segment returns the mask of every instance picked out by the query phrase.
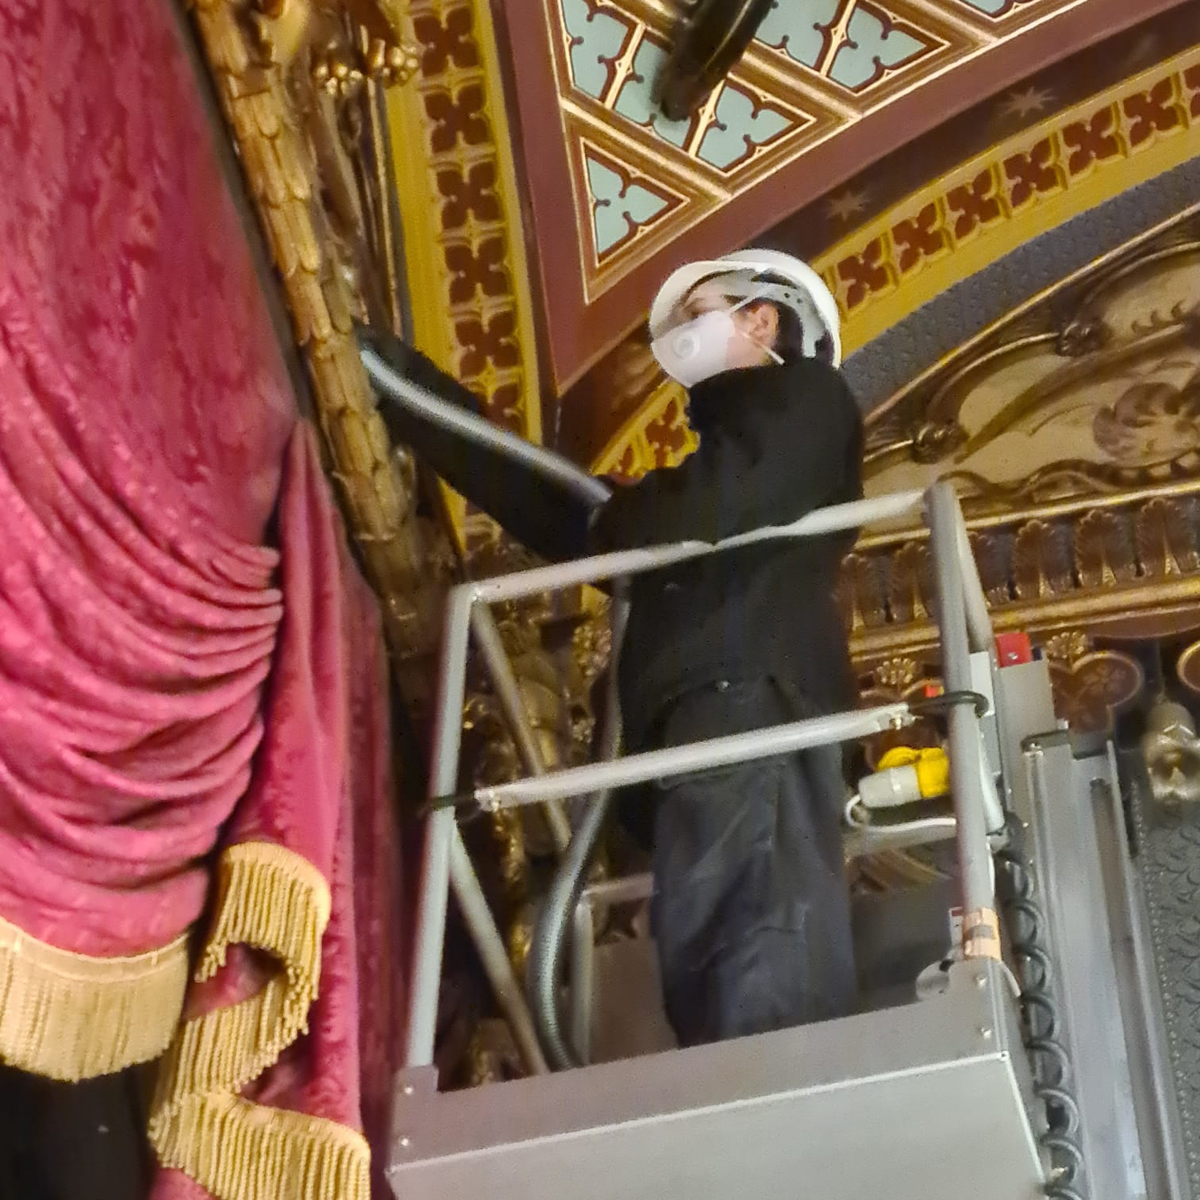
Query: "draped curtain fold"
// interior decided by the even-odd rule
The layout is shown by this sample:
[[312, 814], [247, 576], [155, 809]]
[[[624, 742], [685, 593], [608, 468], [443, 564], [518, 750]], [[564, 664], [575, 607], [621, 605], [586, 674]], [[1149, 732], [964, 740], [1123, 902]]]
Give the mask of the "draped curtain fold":
[[162, 1163], [157, 1198], [209, 1193], [225, 1200], [368, 1195], [368, 1143], [386, 1136], [387, 1098], [401, 1004], [397, 838], [392, 817], [386, 668], [375, 601], [350, 560], [310, 428], [298, 421], [284, 365], [237, 214], [221, 174], [193, 75], [166, 0], [131, 8], [117, 0], [15, 0], [0, 11], [0, 523], [0, 1059], [31, 1072], [74, 1081], [163, 1056], [149, 1135]]

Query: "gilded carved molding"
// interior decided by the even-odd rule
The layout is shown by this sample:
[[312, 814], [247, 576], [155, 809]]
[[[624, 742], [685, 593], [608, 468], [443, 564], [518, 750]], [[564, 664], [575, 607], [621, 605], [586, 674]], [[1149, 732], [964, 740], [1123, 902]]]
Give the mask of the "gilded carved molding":
[[[1200, 208], [1186, 213], [1090, 267], [992, 328], [889, 401], [870, 425], [867, 460], [868, 495], [927, 485], [937, 478], [953, 478], [964, 500], [973, 551], [996, 625], [1050, 634], [1062, 628], [1139, 630], [1144, 637], [1168, 636], [1185, 627], [1200, 595], [1200, 377]], [[936, 634], [931, 619], [933, 591], [924, 530], [911, 526], [868, 530], [846, 563], [841, 588], [855, 652], [864, 661], [933, 645]]]
[[[1195, 206], [1060, 283], [1000, 321], [890, 398], [869, 417], [865, 475], [869, 495], [927, 484], [937, 477], [953, 479], [969, 514], [1045, 516], [1046, 507], [1090, 497], [1131, 495], [1136, 490], [1173, 488], [1200, 475], [1200, 351], [1200, 208]], [[1120, 549], [1112, 520], [1096, 517], [1084, 532], [1104, 561], [1097, 567], [1102, 577], [1114, 576]], [[1023, 536], [1030, 545], [1051, 532], [1032, 526]], [[1154, 537], [1149, 514], [1138, 528], [1143, 539]]]
[[402, 80], [413, 63], [399, 36], [392, 11], [380, 0], [350, 0], [344, 5], [311, 5], [300, 0], [194, 0], [194, 22], [290, 312], [295, 340], [308, 368], [318, 416], [353, 534], [383, 605], [385, 628], [407, 698], [420, 705], [430, 684], [428, 660], [440, 626], [440, 596], [451, 562], [445, 536], [416, 517], [412, 470], [393, 455], [358, 356], [353, 320], [386, 311], [389, 281], [373, 278], [371, 261], [378, 265], [382, 197], [364, 185], [363, 139], [369, 136], [374, 85]]
[[838, 298], [844, 321], [843, 343], [848, 354], [951, 285], [1064, 220], [1195, 156], [1200, 145], [1200, 49], [1191, 49], [997, 144], [994, 148], [908, 198], [823, 253], [815, 263]]
[[484, 0], [410, 0], [407, 6], [417, 50], [417, 67], [411, 87], [392, 91], [388, 106], [395, 156], [415, 345], [480, 395], [490, 418], [535, 442], [541, 441], [540, 390], [536, 338], [515, 172], [490, 7]]

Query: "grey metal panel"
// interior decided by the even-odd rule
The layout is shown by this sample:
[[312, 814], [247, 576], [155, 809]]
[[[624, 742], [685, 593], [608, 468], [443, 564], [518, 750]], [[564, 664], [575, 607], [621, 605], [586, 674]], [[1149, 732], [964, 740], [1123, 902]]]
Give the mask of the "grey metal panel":
[[891, 1200], [1022, 1200], [1037, 1195], [1043, 1175], [1022, 1092], [1023, 1051], [1015, 1041], [1015, 1016], [1001, 975], [991, 963], [956, 966], [948, 993], [904, 1008], [771, 1034], [445, 1095], [421, 1089], [399, 1097], [397, 1133], [388, 1177], [401, 1200], [510, 1198], [522, 1200], [595, 1200], [650, 1196], [658, 1200], [768, 1200], [804, 1194], [834, 1200], [886, 1195]]
[[852, 900], [853, 933], [861, 1007], [876, 1010], [893, 1005], [915, 1001], [917, 976], [926, 968], [946, 958], [951, 950], [950, 910], [960, 903], [956, 880], [945, 878], [920, 887], [896, 889], [875, 895], [854, 896]]
[[596, 946], [594, 962], [595, 989], [592, 1010], [592, 1062], [601, 1063], [675, 1049], [675, 1037], [667, 1019], [662, 999], [661, 979], [653, 940], [644, 936]]
[[995, 697], [1003, 779], [1009, 805], [1023, 822], [1030, 822], [1031, 810], [1022, 758], [1022, 744], [1027, 737], [1056, 729], [1047, 662], [1039, 660], [1028, 663], [1004, 667], [996, 672], [994, 679]]
[[[861, 1006], [874, 1010], [915, 1001], [916, 979], [922, 970], [947, 956], [951, 940], [948, 913], [958, 902], [956, 883], [947, 878], [923, 887], [893, 890], [882, 894], [855, 896], [852, 901], [852, 919]], [[593, 1062], [601, 1063], [674, 1049], [676, 1043], [663, 1008], [660, 979], [654, 943], [650, 937], [634, 937], [601, 944], [595, 947], [591, 1042]]]
[[1042, 785], [1034, 790], [1033, 858], [1049, 926], [1045, 937], [1055, 964], [1063, 1033], [1075, 1072], [1074, 1088], [1083, 1121], [1080, 1135], [1092, 1200], [1145, 1200], [1147, 1193], [1132, 1098], [1132, 1080], [1129, 1065], [1095, 819], [1092, 780], [1108, 776], [1108, 760], [1104, 754], [1078, 763], [1065, 740], [1032, 754]]

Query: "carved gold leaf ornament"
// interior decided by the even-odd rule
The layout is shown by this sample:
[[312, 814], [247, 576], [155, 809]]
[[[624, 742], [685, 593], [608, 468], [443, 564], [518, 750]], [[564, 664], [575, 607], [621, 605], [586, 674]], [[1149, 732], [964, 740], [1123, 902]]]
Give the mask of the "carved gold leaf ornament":
[[[1042, 631], [1048, 636], [1060, 627], [1095, 628], [1137, 617], [1149, 631], [1157, 625], [1165, 635], [1173, 633], [1180, 615], [1200, 605], [1200, 557], [1189, 552], [1200, 532], [1200, 480], [1177, 485], [1177, 493], [1163, 497], [1146, 490], [1128, 496], [1075, 502], [1048, 513], [1051, 522], [1021, 513], [989, 518], [982, 524], [969, 520], [972, 543], [996, 628]], [[903, 595], [912, 585], [912, 573], [906, 564], [893, 580], [897, 558], [905, 562], [904, 548], [924, 543], [906, 533], [864, 538], [843, 566], [843, 611], [855, 656], [861, 659], [904, 653], [933, 644], [937, 634], [932, 620], [911, 617], [911, 609], [897, 604], [871, 623], [856, 624], [854, 588], [880, 577], [891, 595]], [[1167, 515], [1173, 516], [1175, 552], [1162, 549], [1171, 529]], [[1107, 531], [1109, 549], [1096, 548], [1097, 529]], [[1103, 552], [1112, 567], [1112, 580], [1105, 575], [1098, 555]], [[1132, 548], [1140, 532], [1137, 555]]]
[[367, 571], [382, 600], [385, 626], [405, 694], [419, 705], [427, 696], [430, 674], [428, 658], [436, 641], [445, 579], [433, 576], [427, 565], [439, 535], [416, 520], [413, 490], [394, 467], [386, 434], [358, 356], [352, 316], [362, 303], [352, 294], [338, 262], [328, 214], [319, 206], [317, 173], [285, 68], [302, 59], [315, 28], [329, 28], [330, 10], [319, 5], [302, 7], [291, 0], [256, 10], [262, 17], [278, 19], [270, 32], [286, 32], [288, 40], [271, 43], [271, 55], [263, 61], [263, 24], [251, 25], [246, 6], [225, 0], [194, 0], [194, 18], [288, 304], [297, 342], [309, 369], [318, 419], [331, 453], [333, 473], [340, 485], [352, 531], [361, 548]]
[[1097, 588], [1131, 580], [1137, 575], [1137, 569], [1132, 542], [1124, 524], [1114, 512], [1102, 510], [1096, 510], [1085, 514], [1075, 527], [1075, 562], [1080, 582], [1084, 587]]
[[1139, 512], [1136, 527], [1138, 556], [1146, 573], [1162, 576], [1180, 576], [1200, 570], [1200, 553], [1198, 549], [1193, 506], [1180, 499], [1171, 497], [1159, 497], [1146, 504]]
[[1019, 599], [1040, 599], [1069, 591], [1071, 586], [1072, 564], [1070, 549], [1070, 533], [1064, 526], [1045, 521], [1033, 520], [1023, 524], [1017, 534], [1014, 552], [1014, 578], [1016, 594]]
[[924, 543], [910, 542], [900, 547], [891, 557], [887, 576], [889, 608], [893, 619], [898, 622], [926, 621], [932, 609], [931, 564], [928, 547]]
[[871, 557], [852, 553], [844, 560], [839, 589], [839, 595], [844, 613], [848, 613], [848, 627], [853, 630], [882, 625], [887, 619], [887, 598], [884, 589], [885, 574], [879, 569], [880, 564]]

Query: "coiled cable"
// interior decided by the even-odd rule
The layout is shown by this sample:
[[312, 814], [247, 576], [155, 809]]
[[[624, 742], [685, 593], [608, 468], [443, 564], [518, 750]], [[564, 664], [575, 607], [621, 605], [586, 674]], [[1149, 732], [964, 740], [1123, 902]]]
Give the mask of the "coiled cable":
[[1061, 1037], [1061, 1017], [1054, 989], [1049, 952], [1045, 939], [1046, 919], [1035, 896], [1032, 868], [1023, 846], [1023, 828], [1013, 813], [1007, 816], [1008, 843], [996, 853], [998, 894], [1006, 916], [1018, 969], [1027, 1048], [1033, 1070], [1035, 1093], [1045, 1106], [1047, 1126], [1040, 1140], [1050, 1157], [1051, 1177], [1044, 1193], [1053, 1200], [1087, 1200], [1083, 1154], [1080, 1142], [1080, 1110], [1072, 1089], [1070, 1054]]

